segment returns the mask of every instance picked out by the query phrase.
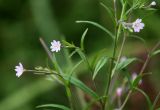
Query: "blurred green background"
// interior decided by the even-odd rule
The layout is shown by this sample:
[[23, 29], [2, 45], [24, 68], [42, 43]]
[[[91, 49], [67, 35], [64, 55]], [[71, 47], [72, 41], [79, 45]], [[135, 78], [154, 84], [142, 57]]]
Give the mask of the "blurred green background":
[[[64, 88], [60, 86], [57, 86], [57, 83], [46, 80], [42, 77], [38, 76], [28, 73], [24, 74], [21, 78], [16, 78], [14, 68], [19, 62], [23, 63], [25, 68], [33, 68], [36, 66], [46, 66], [47, 56], [39, 42], [39, 37], [42, 37], [46, 42], [49, 47], [50, 43], [53, 39], [60, 39], [60, 37], [65, 37], [69, 41], [73, 41], [77, 45], [79, 45], [80, 38], [84, 30], [88, 27], [89, 31], [85, 40], [85, 45], [87, 54], [91, 55], [100, 49], [104, 48], [108, 48], [108, 54], [110, 54], [112, 45], [110, 37], [100, 30], [90, 25], [78, 24], [75, 23], [76, 20], [88, 20], [95, 21], [101, 24], [110, 30], [113, 30], [113, 25], [110, 18], [104, 8], [98, 3], [102, 2], [108, 6], [112, 7], [112, 0], [0, 0], [0, 74], [1, 72], [0, 81], [0, 110], [34, 110], [37, 105], [48, 103], [58, 103], [67, 105], [67, 99], [65, 93]], [[139, 17], [142, 18], [146, 26], [142, 32], [138, 34], [144, 38], [147, 42], [147, 47], [152, 48], [157, 41], [160, 40], [160, 11], [143, 11], [135, 11], [133, 15], [133, 20]], [[153, 88], [157, 92], [160, 88], [159, 84], [160, 82], [160, 71], [159, 67], [160, 63], [160, 59], [157, 54], [157, 56], [153, 58], [150, 64], [149, 69], [153, 71], [153, 75], [149, 77], [149, 82]], [[143, 56], [145, 53], [144, 47], [142, 43], [136, 40], [132, 40], [130, 39], [126, 45], [124, 52], [124, 54], [129, 55]], [[155, 7], [159, 9], [160, 1], [157, 0], [158, 6]], [[118, 11], [121, 7], [118, 4]]]

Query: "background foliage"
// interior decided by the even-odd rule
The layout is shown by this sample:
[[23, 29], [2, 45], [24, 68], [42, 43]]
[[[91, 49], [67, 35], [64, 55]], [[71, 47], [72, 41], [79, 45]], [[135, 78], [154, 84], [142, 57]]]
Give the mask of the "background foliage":
[[[103, 8], [99, 3], [102, 2], [108, 6], [112, 7], [112, 2], [109, 0], [0, 0], [0, 68], [1, 72], [0, 83], [0, 110], [34, 110], [35, 106], [46, 103], [60, 103], [66, 105], [68, 104], [65, 93], [63, 87], [59, 86], [55, 83], [49, 81], [39, 76], [36, 76], [29, 73], [24, 74], [20, 79], [15, 76], [14, 66], [21, 60], [26, 68], [32, 68], [37, 65], [41, 65], [46, 66], [47, 62], [47, 57], [42, 47], [39, 42], [39, 36], [43, 37], [49, 46], [51, 41], [54, 39], [59, 39], [64, 36], [68, 41], [73, 41], [77, 45], [79, 45], [80, 38], [84, 30], [88, 27], [88, 31], [87, 36], [85, 40], [85, 46], [88, 56], [92, 56], [98, 49], [106, 48], [108, 54], [111, 54], [111, 39], [102, 31], [96, 28], [89, 25], [76, 24], [75, 21], [78, 20], [90, 20], [95, 21], [101, 24], [111, 30], [113, 30], [111, 19]], [[155, 12], [143, 12], [139, 11], [135, 13], [135, 18], [142, 16], [145, 24], [147, 24], [144, 30], [140, 34], [147, 42], [147, 47], [150, 48], [160, 39], [160, 33], [159, 29], [160, 23], [160, 12], [159, 10]], [[148, 70], [152, 70], [154, 74], [144, 79], [144, 88], [151, 98], [151, 99], [155, 97], [155, 95], [160, 89], [159, 83], [160, 83], [159, 57], [158, 55], [153, 58], [148, 67]], [[141, 42], [132, 39], [126, 44], [124, 54], [129, 56], [134, 55], [144, 58], [145, 56], [145, 52], [143, 44]], [[91, 78], [84, 69], [82, 66], [80, 73], [83, 74], [80, 78], [89, 85]], [[128, 107], [135, 105], [131, 103], [136, 99], [134, 99], [128, 103]], [[101, 78], [103, 77], [99, 77], [97, 81], [102, 85]], [[157, 4], [160, 4], [160, 1], [156, 0]], [[155, 7], [159, 9], [159, 5]], [[62, 62], [59, 58], [59, 61], [63, 63], [63, 59]], [[137, 67], [136, 66], [134, 71], [136, 71]], [[119, 5], [119, 9], [121, 8]]]

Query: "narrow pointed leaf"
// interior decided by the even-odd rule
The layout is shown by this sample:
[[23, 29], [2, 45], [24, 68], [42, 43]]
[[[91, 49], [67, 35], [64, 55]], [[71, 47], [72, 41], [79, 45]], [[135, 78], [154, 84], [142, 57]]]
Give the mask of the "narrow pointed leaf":
[[101, 57], [97, 63], [95, 67], [94, 72], [92, 79], [94, 80], [100, 69], [105, 65], [108, 60], [108, 57]]
[[160, 49], [155, 51], [150, 55], [152, 56], [156, 56], [154, 55], [160, 54]]
[[52, 108], [58, 108], [64, 110], [71, 110], [71, 109], [63, 105], [55, 104], [46, 104], [38, 106], [35, 108], [49, 108], [47, 107]]
[[84, 84], [84, 83], [77, 79], [72, 76], [66, 75], [61, 76], [66, 80], [68, 81], [69, 80], [71, 84], [72, 84], [84, 91], [84, 92], [88, 94], [94, 98], [98, 98], [98, 95], [91, 89]]
[[122, 70], [123, 69], [133, 62], [137, 60], [136, 58], [129, 58], [124, 61], [119, 63], [117, 66], [116, 70]]
[[88, 31], [88, 27], [84, 32], [81, 38], [81, 49], [84, 50], [84, 40], [86, 35]]
[[105, 32], [111, 37], [113, 38], [111, 39], [114, 39], [114, 35], [111, 33], [113, 32], [111, 32], [107, 29], [101, 25], [95, 22], [91, 21], [76, 21], [76, 23], [80, 23], [91, 24], [97, 27]]

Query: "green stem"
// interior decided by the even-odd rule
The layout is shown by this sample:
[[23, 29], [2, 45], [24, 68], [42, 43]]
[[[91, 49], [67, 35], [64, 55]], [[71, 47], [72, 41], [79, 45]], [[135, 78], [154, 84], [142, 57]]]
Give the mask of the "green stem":
[[126, 104], [132, 92], [132, 91], [131, 89], [128, 93], [128, 94], [123, 103], [119, 110], [122, 110]]
[[124, 46], [126, 39], [126, 34], [124, 33], [122, 44], [120, 48], [119, 54], [115, 65], [112, 71], [111, 77], [112, 79], [112, 77], [116, 71], [116, 69], [118, 65], [119, 61], [120, 63], [120, 58], [121, 58]]
[[[106, 89], [105, 90], [105, 96], [108, 96], [109, 89], [111, 81], [112, 70], [114, 66], [114, 61], [116, 56], [117, 46], [117, 42], [121, 32], [122, 25], [120, 24], [121, 23], [117, 24], [117, 27], [115, 32], [116, 34], [116, 36], [114, 40], [114, 46], [112, 58], [111, 63], [109, 74], [107, 85]], [[120, 15], [120, 20], [123, 20], [124, 13], [125, 13], [126, 4], [125, 2], [122, 8], [121, 17]], [[107, 99], [106, 101], [105, 99], [104, 103], [106, 104]]]
[[[64, 74], [57, 62], [56, 59], [55, 55], [53, 54], [52, 56], [52, 54], [49, 50], [46, 44], [42, 38], [40, 38], [40, 41], [44, 49], [48, 55], [48, 56], [53, 63], [55, 68], [59, 75], [60, 72], [60, 74]], [[71, 110], [75, 110], [73, 108], [72, 98], [70, 97], [72, 96], [70, 88], [68, 84], [66, 83], [68, 82], [63, 81], [67, 94], [67, 96], [69, 100], [71, 108]], [[62, 80], [64, 80], [63, 78]]]

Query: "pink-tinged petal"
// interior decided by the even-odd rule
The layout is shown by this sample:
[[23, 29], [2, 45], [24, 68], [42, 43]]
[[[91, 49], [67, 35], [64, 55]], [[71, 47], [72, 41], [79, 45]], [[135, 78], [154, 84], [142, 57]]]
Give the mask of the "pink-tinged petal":
[[124, 88], [121, 87], [117, 88], [116, 93], [117, 96], [120, 97], [122, 95], [123, 89]]
[[53, 42], [51, 42], [51, 44], [50, 48], [52, 52], [56, 52], [60, 51], [61, 45], [60, 41], [53, 40]]
[[22, 63], [19, 63], [19, 65], [14, 67], [16, 68], [14, 69], [16, 72], [16, 76], [19, 77], [23, 74], [24, 70]]

